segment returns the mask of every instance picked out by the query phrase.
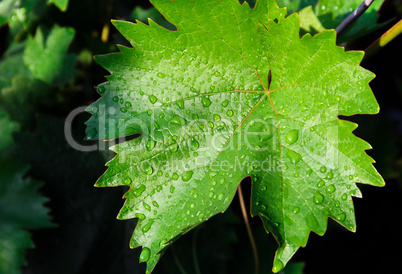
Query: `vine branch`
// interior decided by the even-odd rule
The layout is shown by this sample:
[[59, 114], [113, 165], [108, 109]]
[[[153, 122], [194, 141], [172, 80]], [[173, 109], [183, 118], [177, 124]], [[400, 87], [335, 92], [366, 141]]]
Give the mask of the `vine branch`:
[[385, 46], [395, 38], [402, 33], [402, 19], [398, 22], [388, 30], [369, 46], [365, 49], [365, 55], [364, 60], [367, 60], [379, 50]]
[[253, 236], [249, 221], [243, 195], [241, 187], [240, 183], [237, 189], [239, 197], [240, 204], [243, 217], [247, 230], [251, 245], [253, 250], [255, 266], [255, 274], [259, 273], [259, 260], [257, 247]]
[[336, 28], [337, 36], [338, 36], [348, 27], [362, 15], [370, 6], [374, 1], [375, 0], [364, 0], [362, 4], [355, 10], [354, 10], [352, 14], [351, 14]]

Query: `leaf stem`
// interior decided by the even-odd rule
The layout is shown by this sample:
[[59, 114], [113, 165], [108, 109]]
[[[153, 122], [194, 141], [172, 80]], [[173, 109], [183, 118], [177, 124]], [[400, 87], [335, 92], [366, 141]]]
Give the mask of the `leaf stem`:
[[199, 228], [196, 228], [193, 235], [192, 240], [192, 245], [193, 261], [195, 269], [195, 273], [197, 274], [201, 274], [201, 273], [198, 261], [196, 245], [197, 233], [198, 235]]
[[364, 60], [368, 59], [374, 55], [379, 50], [384, 47], [395, 38], [402, 33], [402, 19], [398, 22], [388, 30], [369, 46], [365, 49], [365, 55]]
[[175, 262], [179, 269], [181, 273], [182, 274], [187, 274], [187, 273], [183, 267], [180, 261], [176, 252], [176, 250], [172, 245], [172, 251]]
[[240, 203], [240, 204], [243, 217], [247, 230], [249, 238], [252, 248], [254, 256], [255, 270], [255, 274], [259, 273], [259, 259], [258, 252], [255, 241], [253, 235], [248, 218], [247, 212], [242, 191], [241, 184], [240, 183], [237, 189]]
[[352, 14], [351, 14], [336, 28], [337, 36], [339, 37], [340, 34], [355, 21], [365, 12], [374, 1], [375, 0], [364, 0], [362, 4], [355, 10], [354, 10]]

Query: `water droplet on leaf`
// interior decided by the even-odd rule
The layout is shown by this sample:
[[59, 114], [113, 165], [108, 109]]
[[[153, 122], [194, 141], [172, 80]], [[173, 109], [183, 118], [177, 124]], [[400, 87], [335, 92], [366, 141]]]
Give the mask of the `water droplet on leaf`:
[[182, 175], [182, 180], [185, 181], [189, 181], [191, 178], [194, 172], [191, 170], [190, 170], [186, 172]]
[[289, 131], [285, 138], [287, 143], [290, 144], [291, 144], [295, 143], [298, 139], [298, 135], [299, 131], [297, 130], [292, 130], [290, 131]]

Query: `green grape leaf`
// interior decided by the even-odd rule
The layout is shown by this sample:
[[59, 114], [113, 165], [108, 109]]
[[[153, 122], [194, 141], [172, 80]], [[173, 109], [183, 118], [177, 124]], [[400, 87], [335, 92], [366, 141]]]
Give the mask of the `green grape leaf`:
[[69, 0], [48, 0], [48, 3], [52, 3], [56, 6], [62, 11], [63, 11], [63, 12], [67, 10]]
[[38, 28], [34, 37], [29, 37], [25, 49], [23, 59], [25, 64], [36, 78], [50, 84], [62, 84], [67, 82], [73, 78], [75, 74], [75, 70], [74, 65], [76, 60], [76, 56], [72, 54], [67, 54], [67, 50], [74, 36], [75, 31], [71, 28], [63, 28], [55, 25], [46, 37], [44, 31], [40, 28]]
[[[278, 2], [280, 6], [288, 7], [292, 11], [298, 12], [300, 16], [300, 27], [302, 31], [302, 34], [307, 33], [315, 34], [325, 29], [334, 29], [348, 16], [362, 4], [362, 0], [344, 0], [298, 1], [280, 0]], [[378, 12], [384, 0], [380, 0], [378, 1], [374, 1], [367, 11], [358, 18], [355, 23], [354, 23], [341, 34], [338, 40], [338, 43], [358, 38], [376, 30], [388, 22], [377, 24], [379, 16]]]
[[[1, 128], [0, 135], [0, 151], [2, 151], [8, 148], [12, 145], [13, 141], [11, 133], [19, 129], [19, 124], [10, 120], [6, 111], [1, 108], [0, 109], [0, 130]], [[0, 152], [0, 159], [1, 157], [2, 156]]]
[[68, 4], [68, 0], [0, 0], [0, 26], [5, 23], [9, 22], [12, 32], [17, 32], [27, 27], [29, 23], [37, 19], [44, 12], [46, 7], [46, 3], [52, 3], [58, 7], [61, 11], [66, 11]]
[[0, 273], [20, 273], [19, 267], [25, 264], [24, 253], [25, 249], [34, 247], [29, 234], [25, 229], [35, 229], [53, 226], [47, 214], [48, 210], [42, 205], [49, 200], [41, 196], [37, 191], [41, 183], [28, 179], [22, 179], [28, 168], [28, 166], [10, 159], [0, 160]]
[[252, 178], [251, 214], [261, 218], [267, 231], [271, 231], [279, 245], [274, 261], [273, 271], [280, 271], [300, 246], [305, 246], [311, 230], [321, 236], [325, 233], [329, 216], [351, 231], [356, 229], [352, 196], [361, 197], [356, 182], [379, 186], [385, 183], [372, 165], [373, 161], [365, 152], [371, 146], [351, 133], [358, 125], [339, 118], [338, 115], [375, 114], [380, 110], [368, 83], [375, 75], [359, 66], [364, 52], [345, 52], [343, 48], [336, 46], [336, 33], [332, 30], [324, 31], [312, 37], [308, 34], [299, 39], [299, 17], [297, 13], [286, 17], [286, 10], [278, 8], [274, 0], [259, 0], [253, 9], [234, 0], [176, 1], [157, 0], [152, 3], [170, 23], [176, 26], [177, 31], [167, 30], [150, 20], [149, 24], [114, 21], [115, 26], [134, 48], [119, 47], [121, 52], [96, 57], [96, 61], [111, 73], [107, 82], [99, 85], [98, 90], [102, 97], [86, 109], [93, 115], [87, 122], [87, 139], [101, 139], [111, 140], [139, 133], [141, 137], [118, 144], [111, 149], [118, 154], [107, 164], [108, 169], [95, 185], [101, 187], [126, 185], [131, 187], [124, 197], [126, 201], [118, 216], [119, 219], [139, 218], [131, 243], [131, 247], [143, 246], [139, 261], [147, 263], [147, 273], [150, 273], [166, 248], [179, 236], [218, 213], [225, 211], [233, 198], [240, 181], [248, 175]]

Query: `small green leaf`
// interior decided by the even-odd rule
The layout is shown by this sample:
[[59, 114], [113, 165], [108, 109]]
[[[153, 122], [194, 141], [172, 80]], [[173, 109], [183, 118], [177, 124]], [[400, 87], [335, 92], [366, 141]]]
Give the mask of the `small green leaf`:
[[54, 5], [56, 5], [60, 10], [64, 12], [65, 11], [67, 10], [69, 0], [48, 0], [48, 3], [54, 3]]
[[75, 31], [71, 28], [63, 28], [55, 25], [46, 37], [44, 31], [40, 28], [38, 28], [35, 37], [29, 37], [26, 46], [23, 59], [25, 64], [36, 78], [50, 84], [63, 84], [71, 80], [75, 74], [74, 64], [76, 60], [75, 56], [71, 54], [67, 54], [67, 50], [74, 36]]
[[38, 189], [41, 185], [41, 183], [28, 179], [22, 179], [28, 168], [28, 166], [12, 160], [0, 160], [0, 273], [20, 273], [19, 269], [21, 265], [25, 265], [24, 254], [25, 249], [34, 247], [29, 234], [25, 229], [36, 229], [48, 227], [52, 227], [54, 225], [49, 221], [48, 210], [42, 205], [49, 200], [38, 194]]

